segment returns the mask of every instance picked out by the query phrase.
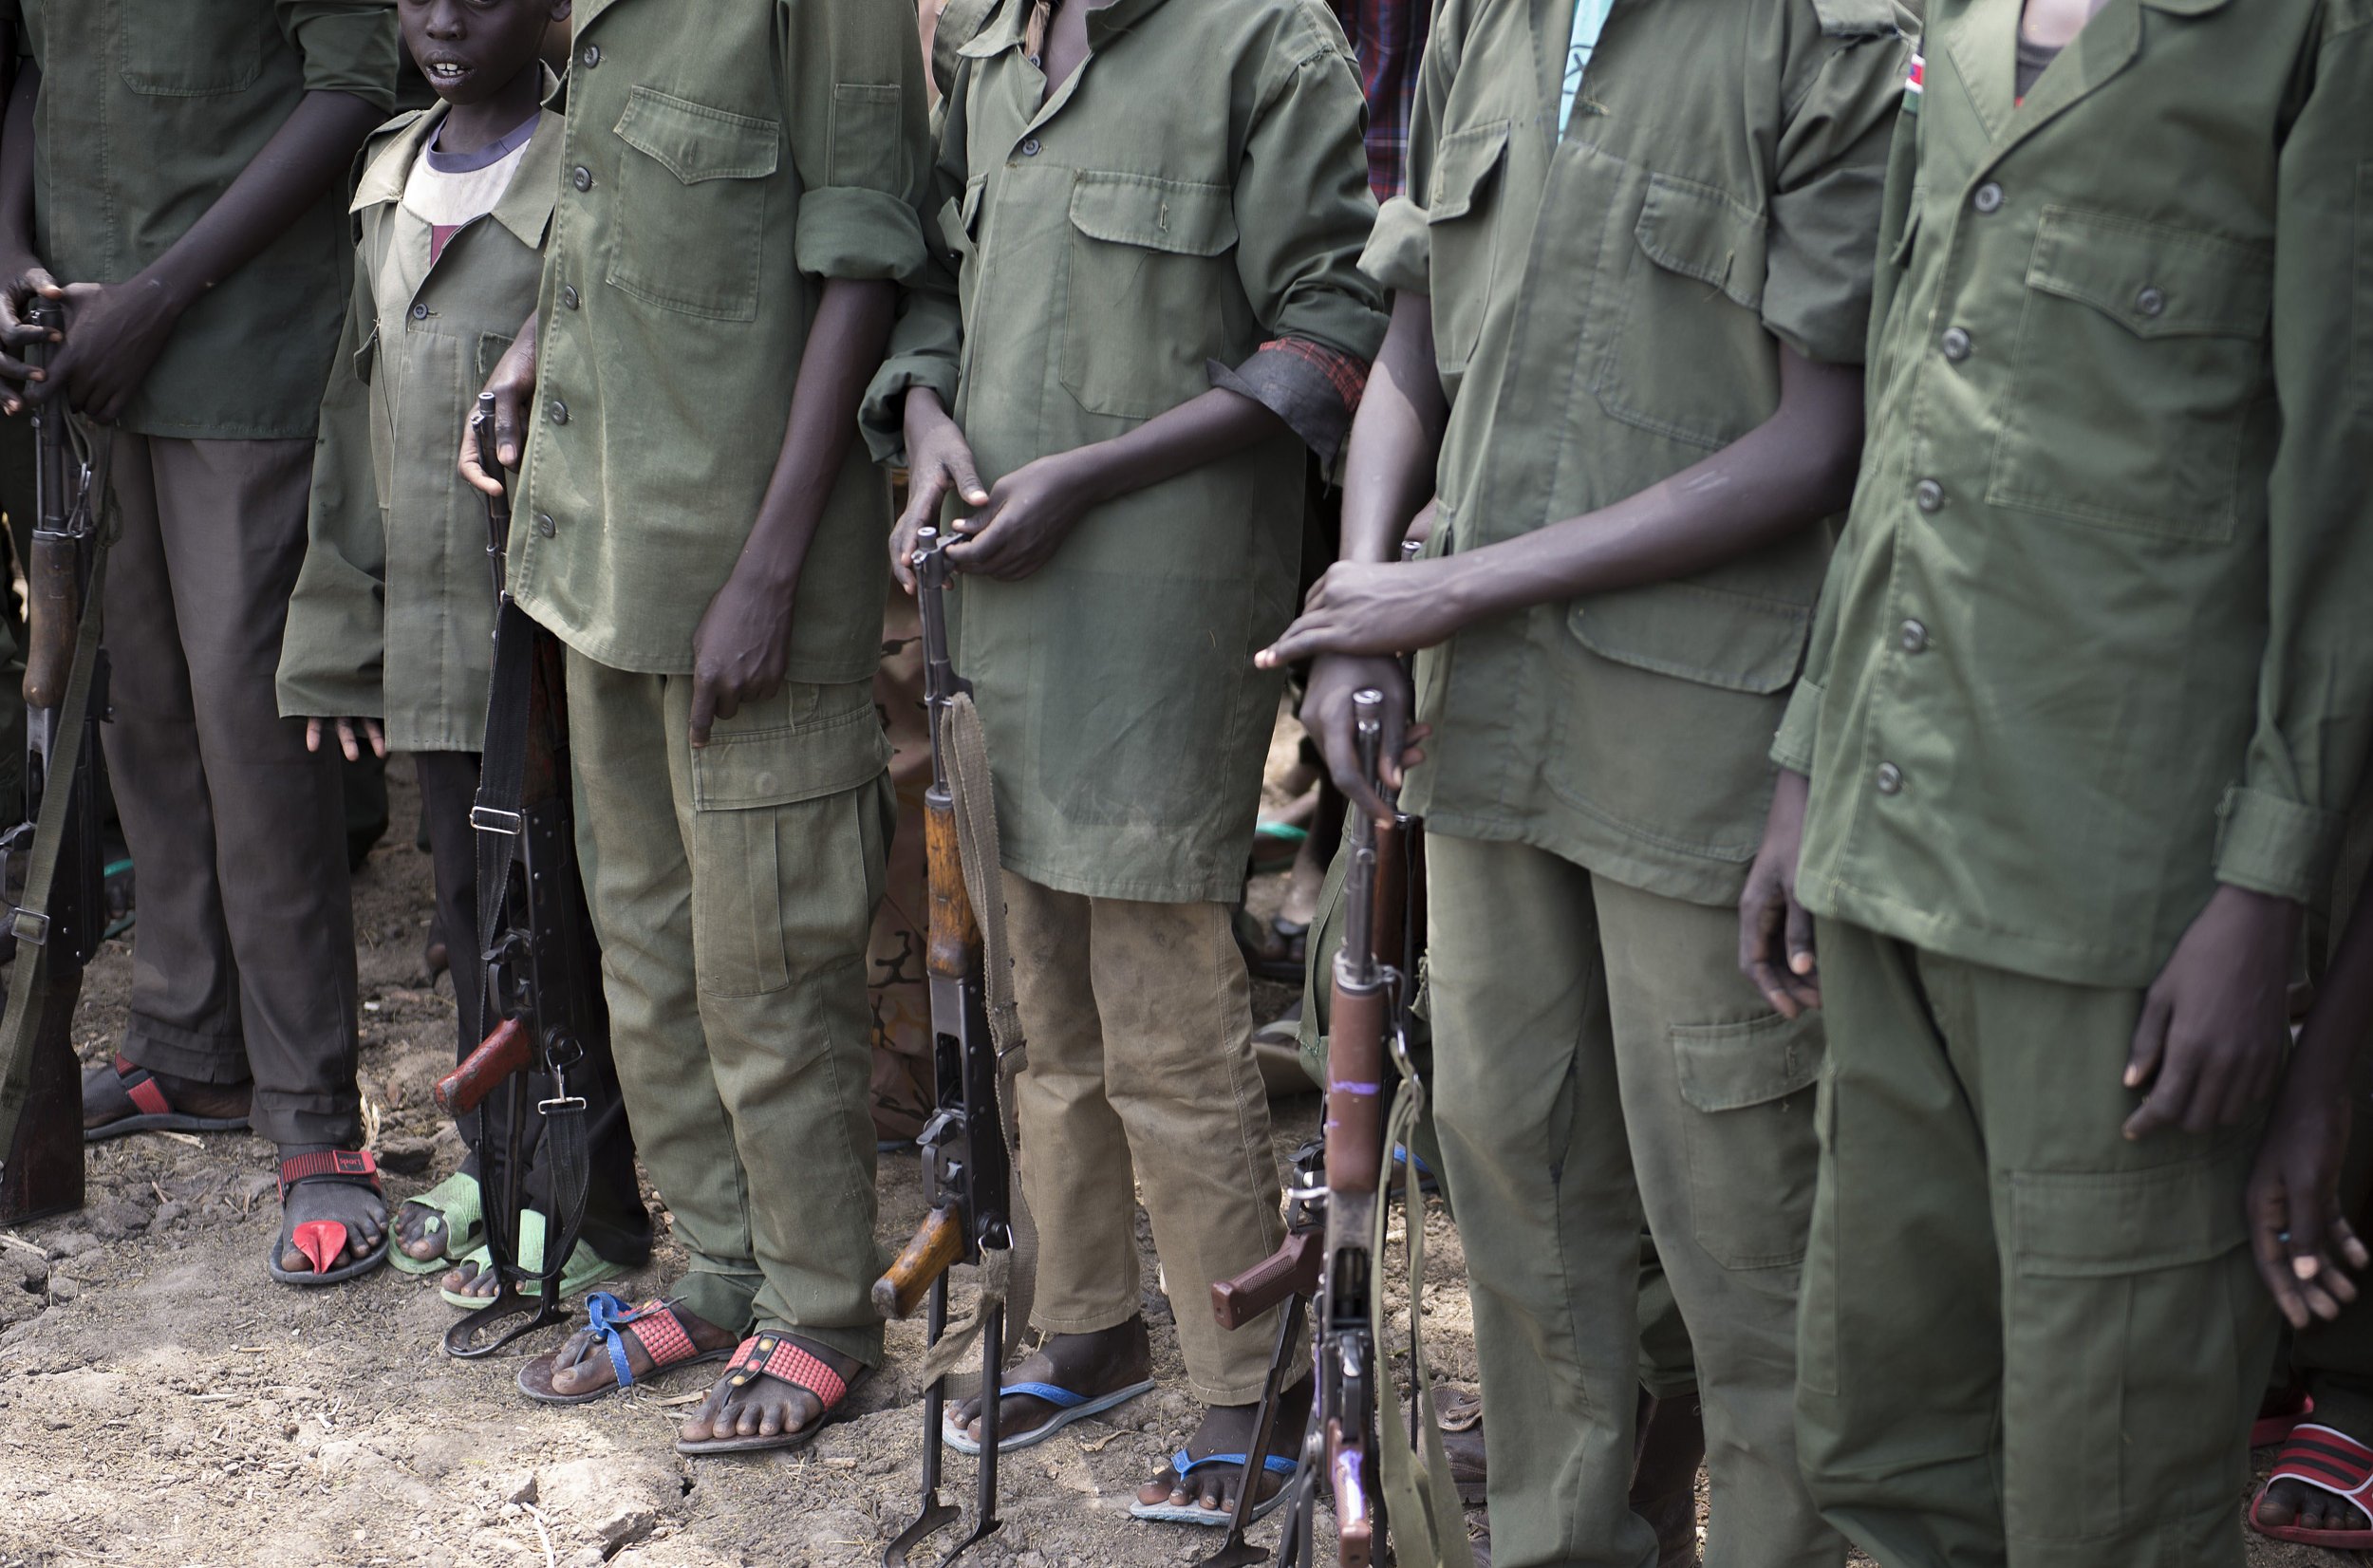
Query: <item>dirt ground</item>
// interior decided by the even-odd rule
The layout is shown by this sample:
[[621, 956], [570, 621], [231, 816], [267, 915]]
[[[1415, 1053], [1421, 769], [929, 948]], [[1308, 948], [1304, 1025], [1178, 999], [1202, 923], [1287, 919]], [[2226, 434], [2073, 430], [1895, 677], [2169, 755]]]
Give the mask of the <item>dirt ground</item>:
[[[698, 1373], [576, 1409], [531, 1406], [513, 1386], [519, 1361], [557, 1341], [557, 1330], [488, 1363], [449, 1360], [438, 1341], [453, 1316], [429, 1282], [385, 1269], [349, 1287], [309, 1293], [272, 1284], [262, 1264], [278, 1227], [267, 1146], [243, 1136], [199, 1140], [167, 1133], [94, 1146], [87, 1208], [0, 1238], [0, 1568], [103, 1562], [155, 1568], [426, 1565], [430, 1568], [699, 1568], [870, 1564], [917, 1507], [920, 1327], [892, 1325], [888, 1369], [858, 1386], [849, 1418], [798, 1455], [691, 1462], [672, 1453], [673, 1425], [706, 1383]], [[460, 1147], [429, 1103], [429, 1084], [453, 1059], [450, 991], [425, 985], [420, 954], [430, 898], [428, 858], [413, 847], [409, 768], [390, 768], [395, 828], [356, 881], [364, 1087], [394, 1201], [428, 1186], [459, 1160]], [[1216, 1533], [1130, 1521], [1126, 1503], [1192, 1422], [1185, 1394], [1165, 1391], [1003, 1462], [1005, 1528], [967, 1560], [1024, 1568], [1181, 1568], [1216, 1544]], [[1472, 1378], [1473, 1343], [1457, 1234], [1437, 1208], [1429, 1215], [1425, 1330], [1438, 1377]], [[91, 967], [76, 1039], [93, 1060], [109, 1051], [122, 1025], [130, 954], [117, 942]], [[916, 1158], [902, 1151], [880, 1159], [880, 1239], [902, 1242], [922, 1211]], [[1144, 1280], [1160, 1376], [1174, 1387], [1181, 1368], [1149, 1248]], [[1278, 1146], [1287, 1155], [1316, 1123], [1315, 1098], [1277, 1101]], [[646, 1274], [613, 1287], [630, 1297], [663, 1289], [682, 1256], [664, 1244]], [[2253, 1543], [2251, 1568], [2308, 1568], [2331, 1557]], [[950, 1455], [949, 1480], [968, 1494], [973, 1463]], [[1291, 993], [1264, 986], [1256, 1000], [1268, 1017]], [[1406, 1298], [1389, 1340], [1406, 1341]]]

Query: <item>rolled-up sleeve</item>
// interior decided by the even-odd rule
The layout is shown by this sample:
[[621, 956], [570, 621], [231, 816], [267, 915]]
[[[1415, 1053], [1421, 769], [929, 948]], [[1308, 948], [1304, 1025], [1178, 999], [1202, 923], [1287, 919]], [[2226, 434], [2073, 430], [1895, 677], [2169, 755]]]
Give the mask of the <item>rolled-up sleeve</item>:
[[2224, 799], [2215, 869], [2221, 882], [2307, 903], [2326, 872], [2373, 740], [2373, 25], [2327, 35], [2316, 61], [2314, 85], [2281, 151], [2277, 186], [2273, 334], [2274, 381], [2285, 426], [2268, 484], [2268, 636], [2260, 668], [2256, 722], [2238, 784]]
[[1434, 197], [1439, 169], [1438, 143], [1443, 111], [1463, 48], [1467, 8], [1465, 0], [1440, 0], [1435, 7], [1418, 73], [1404, 156], [1404, 194], [1388, 198], [1377, 211], [1358, 264], [1361, 271], [1389, 293], [1431, 294], [1429, 207]]
[[962, 222], [961, 203], [965, 185], [966, 140], [961, 95], [944, 100], [935, 117], [933, 146], [935, 155], [923, 197], [927, 209], [919, 216], [925, 259], [904, 289], [885, 360], [869, 383], [859, 409], [860, 429], [875, 461], [898, 466], [906, 462], [902, 417], [907, 392], [917, 386], [930, 387], [951, 412], [956, 404], [962, 335], [957, 271], [957, 249], [947, 230]]
[[1766, 329], [1806, 358], [1825, 364], [1859, 364], [1866, 349], [1885, 177], [1912, 44], [1901, 36], [1869, 35], [1841, 40], [1825, 37], [1823, 57], [1780, 136], [1777, 182], [1771, 196], [1768, 259], [1762, 308]]
[[800, 271], [820, 279], [908, 280], [919, 272], [925, 258], [919, 206], [927, 159], [926, 91], [913, 9], [872, 0], [782, 0], [791, 66], [783, 106], [794, 161], [803, 189], [796, 220], [795, 259]]
[[395, 0], [279, 0], [279, 16], [284, 34], [304, 62], [304, 86], [308, 92], [339, 92], [357, 97], [386, 112], [394, 108], [399, 59], [399, 42]]

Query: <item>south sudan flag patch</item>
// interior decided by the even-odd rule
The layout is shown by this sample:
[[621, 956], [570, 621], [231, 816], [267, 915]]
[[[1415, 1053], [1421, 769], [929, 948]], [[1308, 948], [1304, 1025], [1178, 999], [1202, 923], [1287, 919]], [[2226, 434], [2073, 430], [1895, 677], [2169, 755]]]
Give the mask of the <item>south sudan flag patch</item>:
[[1911, 56], [1903, 91], [1903, 108], [1906, 113], [1918, 113], [1924, 86], [1924, 56], [1915, 52]]

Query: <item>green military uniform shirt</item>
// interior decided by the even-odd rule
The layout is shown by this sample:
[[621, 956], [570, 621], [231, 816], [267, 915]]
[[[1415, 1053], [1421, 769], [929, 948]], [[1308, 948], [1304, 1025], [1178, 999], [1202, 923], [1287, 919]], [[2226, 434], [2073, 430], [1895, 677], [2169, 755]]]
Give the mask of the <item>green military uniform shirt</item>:
[[1815, 777], [1798, 889], [1808, 907], [1955, 957], [2077, 984], [2146, 985], [2219, 881], [2304, 901], [2323, 875], [2373, 729], [2373, 7], [2361, 0], [2110, 0], [2014, 107], [2015, 0], [1943, 0], [1932, 6], [1917, 113], [1906, 117], [1892, 167], [1868, 442], [1855, 508], [1829, 579], [1810, 665], [1774, 755]]
[[[40, 259], [61, 282], [122, 283], [154, 263], [218, 199], [309, 91], [347, 92], [386, 111], [393, 101], [399, 45], [392, 0], [0, 0], [0, 21], [20, 25], [23, 50], [42, 71], [35, 125], [34, 245]], [[267, 247], [191, 306], [119, 420], [126, 431], [178, 439], [285, 439], [311, 437], [351, 274], [342, 193], [328, 192]]]
[[[1053, 96], [1024, 40], [1027, 0], [1005, 0], [958, 53], [936, 168], [935, 281], [913, 296], [867, 406], [877, 450], [895, 455], [906, 389], [935, 386], [966, 434], [985, 483], [1046, 455], [1117, 437], [1211, 388], [1214, 366], [1237, 367], [1276, 339], [1303, 343], [1364, 364], [1383, 335], [1378, 296], [1355, 265], [1374, 211], [1365, 181], [1360, 91], [1339, 27], [1317, 0], [1120, 0], [1087, 16], [1091, 58]], [[1024, 581], [961, 580], [956, 653], [982, 712], [995, 767], [1001, 848], [1007, 868], [1045, 887], [1095, 896], [1167, 902], [1233, 900], [1240, 890], [1279, 689], [1250, 660], [1290, 619], [1299, 566], [1308, 452], [1283, 431], [1246, 450], [1101, 506], [1074, 528], [1050, 564]]]
[[308, 553], [291, 601], [277, 681], [283, 713], [309, 717], [382, 717], [392, 750], [480, 750], [492, 668], [495, 605], [484, 499], [460, 476], [454, 459], [477, 393], [535, 302], [542, 248], [557, 191], [564, 121], [545, 111], [495, 208], [454, 233], [432, 266], [429, 224], [399, 210], [408, 176], [446, 116], [443, 104], [395, 119], [366, 145], [352, 210], [358, 227], [353, 296], [323, 407], [310, 497]]
[[[861, 0], [580, 0], [558, 196], [538, 308], [540, 376], [511, 553], [511, 588], [528, 611], [589, 659], [644, 674], [690, 672], [694, 629], [740, 554], [781, 448], [810, 322], [826, 279], [905, 279], [924, 262], [918, 199], [926, 161], [925, 94], [911, 7]], [[855, 441], [810, 544], [794, 605], [788, 679], [814, 684], [868, 680], [878, 663], [889, 513], [887, 482]]]
[[[1889, 0], [1625, 0], [1607, 18], [1562, 140], [1556, 130], [1573, 0], [1443, 0], [1424, 62], [1411, 148], [1411, 195], [1386, 202], [1363, 264], [1390, 288], [1430, 293], [1438, 370], [1453, 403], [1439, 463], [1436, 553], [1478, 549], [1635, 495], [1741, 438], [1776, 411], [1782, 344], [1816, 361], [1853, 364], [1862, 357], [1884, 156], [1908, 51]], [[1772, 774], [1764, 747], [1799, 669], [1831, 538], [1821, 527], [1689, 579], [1538, 607], [1471, 626], [1418, 660], [1418, 717], [1436, 731], [1407, 796], [1439, 832], [1528, 843], [1648, 892], [1712, 905], [1734, 898], [1759, 842]]]

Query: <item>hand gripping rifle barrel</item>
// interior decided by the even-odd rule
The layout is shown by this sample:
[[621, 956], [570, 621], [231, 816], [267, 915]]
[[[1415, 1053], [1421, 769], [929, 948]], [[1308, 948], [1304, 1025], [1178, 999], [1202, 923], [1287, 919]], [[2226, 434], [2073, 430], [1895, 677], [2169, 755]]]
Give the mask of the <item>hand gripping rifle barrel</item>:
[[[925, 961], [933, 1038], [935, 1112], [920, 1136], [928, 1213], [915, 1236], [872, 1289], [872, 1303], [885, 1316], [905, 1318], [923, 1306], [927, 1345], [937, 1345], [946, 1330], [949, 1268], [1010, 1247], [1010, 1169], [998, 1101], [998, 1055], [988, 1021], [981, 931], [964, 882], [945, 720], [956, 699], [969, 689], [954, 673], [948, 641], [946, 592], [951, 571], [938, 529], [920, 529], [913, 565], [925, 651], [925, 693], [931, 735], [932, 778], [925, 797], [928, 903]], [[975, 1528], [942, 1563], [997, 1530], [999, 1375], [1003, 1358], [1003, 1308], [994, 1304], [981, 1314], [981, 1449], [977, 1467]], [[913, 1546], [960, 1517], [939, 1495], [945, 1380], [938, 1377], [925, 1392], [922, 1513], [885, 1551], [887, 1568], [903, 1568]]]
[[[507, 489], [484, 495], [489, 530], [488, 557], [496, 604], [504, 603], [508, 592], [506, 556], [511, 519], [510, 502]], [[477, 438], [476, 447], [481, 470], [500, 479], [501, 470], [495, 458], [494, 445], [496, 399], [493, 392], [480, 392], [470, 423]]]

